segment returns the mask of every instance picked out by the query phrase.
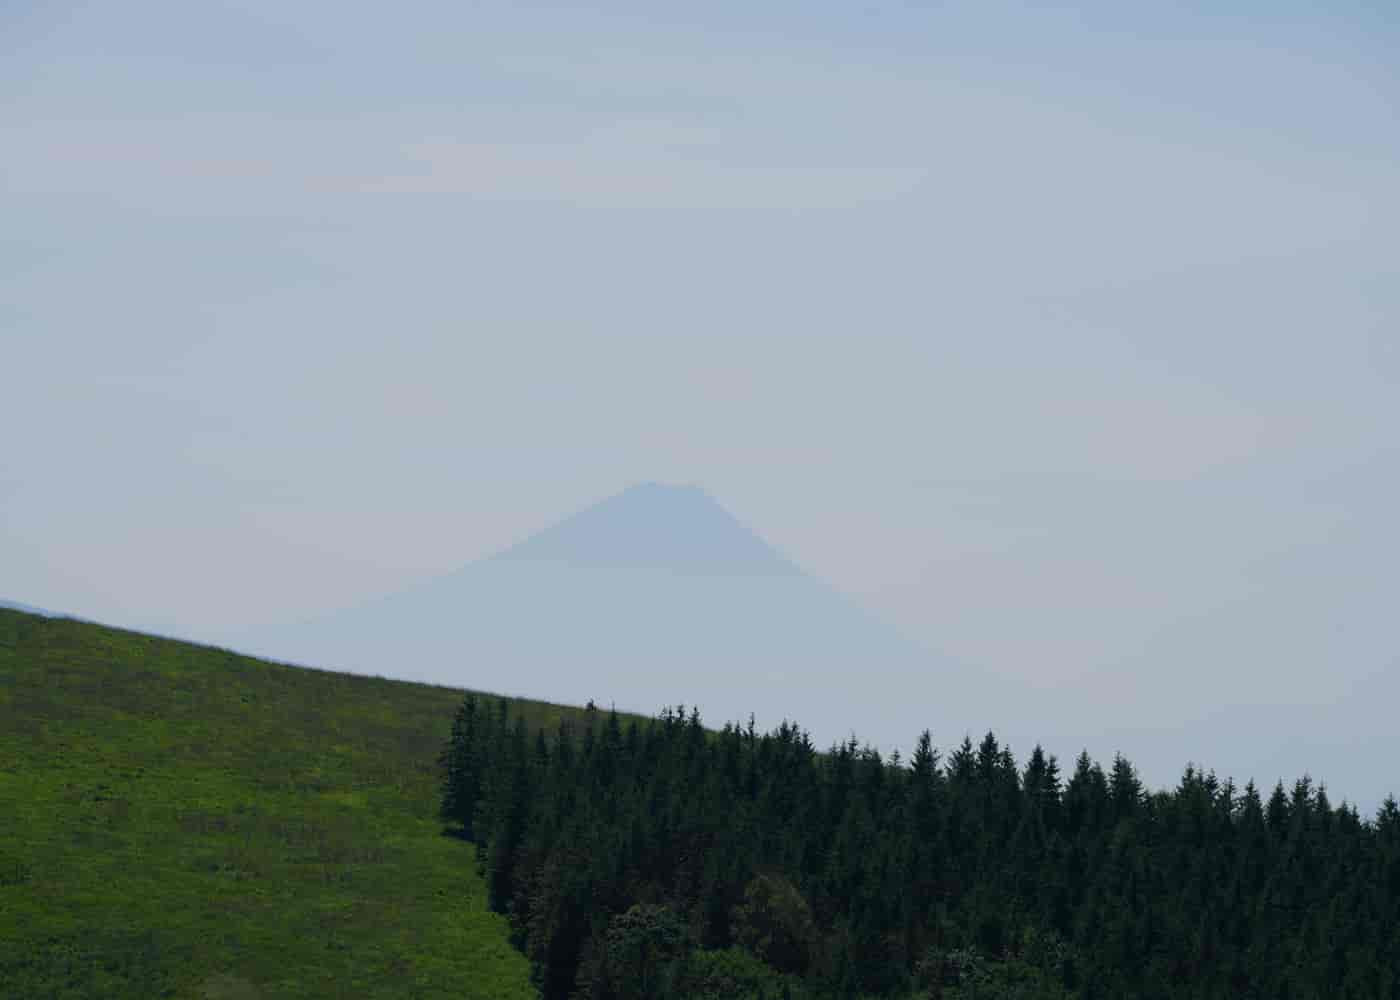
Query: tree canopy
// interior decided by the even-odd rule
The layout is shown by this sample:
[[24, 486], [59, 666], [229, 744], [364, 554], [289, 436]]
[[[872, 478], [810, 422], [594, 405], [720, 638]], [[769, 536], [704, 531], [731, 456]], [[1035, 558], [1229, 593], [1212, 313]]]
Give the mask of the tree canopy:
[[491, 706], [468, 694], [444, 752], [443, 817], [476, 842], [494, 908], [507, 916], [546, 999], [676, 997], [1182, 998], [1400, 998], [1400, 811], [1392, 799], [1369, 821], [1305, 777], [1268, 795], [1188, 766], [1175, 788], [1149, 792], [1121, 754], [1107, 770], [1081, 753], [1065, 780], [1057, 759], [1037, 745], [1023, 767], [994, 734], [963, 742], [944, 759], [925, 732], [907, 762], [849, 741], [819, 753], [803, 730], [789, 722], [762, 734], [750, 723], [706, 731], [697, 712], [676, 708], [642, 724], [588, 707], [583, 724], [530, 735], [503, 700]]

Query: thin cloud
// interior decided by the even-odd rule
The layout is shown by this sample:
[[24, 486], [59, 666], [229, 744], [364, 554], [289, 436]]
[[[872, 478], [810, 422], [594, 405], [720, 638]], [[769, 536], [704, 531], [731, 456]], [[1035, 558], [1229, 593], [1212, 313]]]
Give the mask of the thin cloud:
[[365, 193], [454, 194], [501, 200], [548, 200], [623, 206], [670, 205], [682, 206], [811, 207], [900, 198], [915, 190], [928, 173], [920, 167], [749, 166], [702, 162], [666, 152], [617, 150], [604, 155], [566, 146], [519, 146], [447, 142], [418, 145], [410, 152], [419, 169], [356, 184], [354, 189]]

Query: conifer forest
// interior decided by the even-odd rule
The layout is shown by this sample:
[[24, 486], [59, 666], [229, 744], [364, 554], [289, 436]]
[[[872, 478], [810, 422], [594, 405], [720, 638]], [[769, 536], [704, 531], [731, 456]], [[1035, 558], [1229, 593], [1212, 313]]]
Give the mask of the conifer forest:
[[945, 998], [1258, 998], [1308, 1000], [1400, 998], [1400, 809], [1391, 797], [1372, 818], [1336, 804], [1309, 777], [1261, 790], [1188, 766], [1173, 789], [1149, 791], [1121, 755], [1105, 767], [1083, 754], [1066, 766], [1037, 746], [1023, 762], [991, 734], [941, 755], [926, 731], [907, 758], [850, 742], [821, 749], [794, 723], [761, 733], [751, 723], [708, 730], [696, 712], [677, 707], [645, 722], [589, 707], [580, 723], [566, 718], [551, 730], [531, 727], [504, 701], [468, 694], [442, 753], [442, 814], [452, 830], [473, 843], [493, 909], [505, 915], [545, 1000], [568, 998]]

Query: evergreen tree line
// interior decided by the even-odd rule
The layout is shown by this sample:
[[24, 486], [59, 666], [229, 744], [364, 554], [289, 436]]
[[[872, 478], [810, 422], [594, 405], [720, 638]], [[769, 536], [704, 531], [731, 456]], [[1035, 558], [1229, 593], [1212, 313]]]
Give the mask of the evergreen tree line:
[[643, 723], [588, 707], [581, 722], [531, 732], [507, 703], [465, 696], [444, 751], [442, 816], [475, 842], [492, 909], [506, 915], [544, 998], [981, 998], [1400, 998], [1400, 811], [1392, 797], [1370, 821], [1305, 777], [1266, 796], [1189, 766], [1174, 789], [1149, 792], [1121, 755], [1106, 770], [1082, 753], [1067, 774], [1037, 746], [1023, 765], [990, 733], [976, 746], [967, 738], [943, 760], [926, 731], [908, 760], [847, 741], [819, 754], [805, 732], [787, 722], [767, 734], [733, 724], [711, 733], [681, 707]]

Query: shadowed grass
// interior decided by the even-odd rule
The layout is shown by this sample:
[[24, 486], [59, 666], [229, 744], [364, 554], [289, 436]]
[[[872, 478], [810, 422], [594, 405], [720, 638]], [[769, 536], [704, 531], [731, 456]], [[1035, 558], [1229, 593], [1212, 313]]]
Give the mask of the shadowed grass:
[[[453, 689], [275, 665], [227, 652], [85, 623], [0, 611], [0, 983], [6, 996], [201, 997], [533, 997], [526, 960], [510, 947], [504, 919], [487, 912], [470, 845], [443, 836], [438, 819], [436, 758], [462, 694]], [[553, 725], [572, 708], [516, 702], [532, 725]]]

